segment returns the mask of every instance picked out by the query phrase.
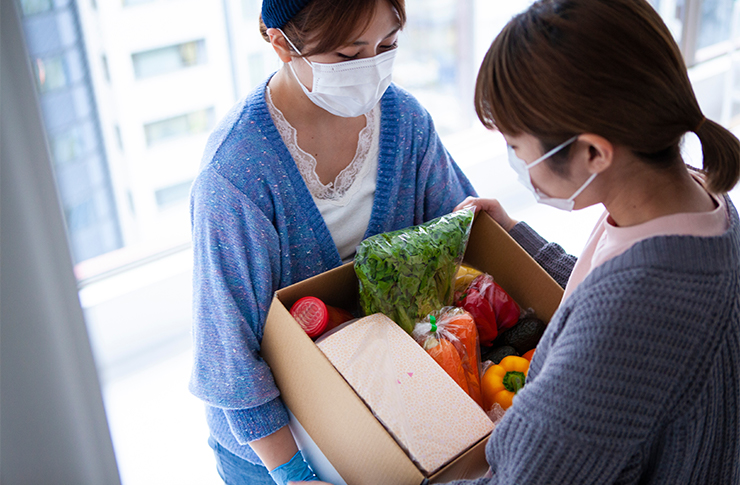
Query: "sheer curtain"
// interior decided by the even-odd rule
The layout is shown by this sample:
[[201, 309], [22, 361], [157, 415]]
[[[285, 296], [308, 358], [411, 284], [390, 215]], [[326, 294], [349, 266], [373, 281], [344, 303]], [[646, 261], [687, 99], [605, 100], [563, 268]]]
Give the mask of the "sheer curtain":
[[14, 0], [0, 0], [1, 15], [0, 90], [1, 117], [0, 160], [0, 429], [2, 440], [0, 454], [0, 482], [9, 485], [28, 483], [121, 484], [104, 411], [98, 378], [80, 305], [67, 241], [30, 69]]

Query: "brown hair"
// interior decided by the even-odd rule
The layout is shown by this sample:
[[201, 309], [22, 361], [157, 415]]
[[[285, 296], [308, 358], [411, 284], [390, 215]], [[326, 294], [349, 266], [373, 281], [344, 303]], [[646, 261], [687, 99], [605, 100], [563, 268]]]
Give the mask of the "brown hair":
[[[352, 36], [359, 30], [364, 30], [372, 20], [379, 1], [387, 1], [397, 14], [401, 28], [406, 24], [405, 0], [313, 0], [282, 28], [287, 37], [301, 52], [301, 56], [305, 57], [328, 52], [345, 46], [354, 40]], [[260, 15], [259, 23], [262, 36], [269, 42], [269, 37], [266, 32], [267, 29]], [[304, 46], [313, 41], [318, 41], [314, 47], [304, 52]]]
[[644, 0], [540, 0], [511, 20], [493, 42], [486, 55], [478, 74], [475, 97], [476, 113], [486, 127], [514, 135], [527, 132], [540, 139], [544, 149], [552, 148], [572, 136], [584, 133], [594, 133], [629, 149], [644, 161], [655, 166], [669, 167], [680, 161], [680, 140], [687, 131], [695, 131], [702, 144], [704, 169], [710, 190], [719, 193], [727, 192], [736, 184], [740, 175], [740, 141], [722, 126], [704, 117], [694, 94], [680, 51], [671, 34], [655, 10]]

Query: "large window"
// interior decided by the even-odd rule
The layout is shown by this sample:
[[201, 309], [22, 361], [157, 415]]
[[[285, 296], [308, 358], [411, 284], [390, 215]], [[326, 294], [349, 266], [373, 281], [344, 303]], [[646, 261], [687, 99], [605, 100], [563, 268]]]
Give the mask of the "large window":
[[[24, 28], [78, 277], [81, 297], [107, 393], [111, 425], [125, 484], [172, 483], [219, 483], [206, 442], [201, 403], [187, 393], [190, 335], [189, 192], [210, 132], [238, 100], [243, 98], [282, 65], [256, 28], [261, 0], [117, 0], [94, 3], [89, 0], [16, 0], [22, 9]], [[446, 146], [482, 195], [497, 196], [522, 219], [535, 220], [538, 215], [530, 195], [516, 184], [516, 177], [508, 168], [502, 141], [481, 128], [473, 110], [473, 94], [477, 68], [492, 40], [511, 16], [526, 8], [533, 0], [407, 0], [408, 23], [401, 37], [393, 81], [411, 92], [429, 110]], [[740, 66], [737, 0], [649, 0], [663, 18], [683, 51], [699, 101], [707, 116], [733, 127], [740, 119]], [[558, 214], [546, 212], [548, 220], [539, 220], [543, 233], [563, 233]], [[162, 442], [173, 456], [162, 454]], [[574, 229], [572, 240], [583, 236]]]

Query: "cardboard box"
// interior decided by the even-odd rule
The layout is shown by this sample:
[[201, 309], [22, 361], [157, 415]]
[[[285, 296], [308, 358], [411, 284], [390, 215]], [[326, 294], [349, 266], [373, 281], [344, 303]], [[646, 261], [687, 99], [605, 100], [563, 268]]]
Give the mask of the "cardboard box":
[[[330, 305], [347, 308], [357, 307], [358, 285], [353, 266], [349, 263], [276, 292], [267, 318], [262, 344], [262, 356], [270, 366], [285, 403], [312, 439], [348, 485], [375, 485], [379, 484], [418, 485], [425, 482], [438, 483], [464, 478], [478, 478], [488, 470], [484, 452], [487, 438], [482, 440], [432, 476], [427, 477], [420, 471], [349, 385], [287, 311], [302, 296], [315, 296]], [[533, 308], [539, 318], [548, 322], [562, 299], [562, 288], [496, 223], [484, 212], [476, 217], [464, 259], [466, 263], [488, 273], [524, 308]]]

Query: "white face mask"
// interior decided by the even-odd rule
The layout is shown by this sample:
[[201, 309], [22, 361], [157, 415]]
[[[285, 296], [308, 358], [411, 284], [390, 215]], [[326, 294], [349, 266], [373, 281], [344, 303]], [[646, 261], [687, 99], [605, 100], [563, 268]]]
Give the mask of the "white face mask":
[[539, 158], [529, 164], [517, 156], [514, 150], [511, 146], [507, 146], [508, 150], [508, 157], [510, 165], [518, 175], [519, 181], [533, 193], [538, 203], [549, 205], [565, 211], [572, 211], [574, 206], [574, 201], [577, 196], [584, 191], [597, 175], [597, 173], [593, 173], [587, 180], [572, 196], [567, 199], [555, 198], [548, 196], [533, 186], [528, 170], [537, 165], [550, 157], [575, 141], [579, 137], [575, 136], [549, 151]]
[[[292, 65], [293, 59], [289, 64], [290, 69], [306, 95], [313, 103], [334, 115], [347, 118], [360, 116], [370, 111], [380, 100], [391, 82], [393, 66], [396, 55], [396, 49], [372, 57], [330, 64], [311, 62], [303, 58], [312, 68], [313, 78], [313, 85], [311, 91], [300, 81]], [[296, 52], [301, 53], [283, 33], [286, 40]]]

